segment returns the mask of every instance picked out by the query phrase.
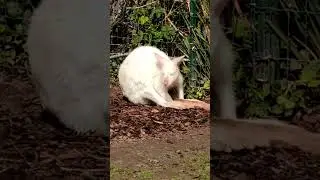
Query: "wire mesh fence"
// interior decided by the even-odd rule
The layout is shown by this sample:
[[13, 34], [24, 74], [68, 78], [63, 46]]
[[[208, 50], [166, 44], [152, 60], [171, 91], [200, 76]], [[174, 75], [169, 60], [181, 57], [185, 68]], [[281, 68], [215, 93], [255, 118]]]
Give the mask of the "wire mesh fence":
[[238, 56], [235, 66], [235, 89], [238, 99], [241, 99], [247, 116], [257, 116], [261, 117], [272, 116], [277, 116], [292, 118], [296, 112], [314, 107], [319, 105], [319, 87], [320, 83], [319, 79], [320, 63], [319, 49], [320, 7], [320, 1], [310, 0], [305, 1], [287, 0], [273, 1], [257, 0], [252, 0], [248, 1], [239, 1], [241, 9], [238, 10], [235, 3], [232, 16], [233, 21], [228, 25], [232, 31], [229, 36], [233, 41], [234, 49]]
[[[272, 82], [284, 78], [288, 79], [290, 75], [290, 72], [302, 68], [301, 65], [311, 60], [319, 60], [319, 33], [318, 29], [320, 26], [319, 22], [320, 18], [320, 13], [319, 2], [311, 0], [303, 1], [287, 1], [283, 0], [279, 1], [271, 1], [253, 0], [251, 4], [251, 16], [254, 21], [254, 27], [256, 28], [253, 32], [254, 39], [253, 46], [253, 59], [258, 67], [254, 69], [259, 69], [259, 63], [264, 63], [268, 62], [268, 67], [266, 70], [266, 75], [260, 75]], [[257, 77], [261, 74], [257, 73]]]
[[[284, 81], [294, 81], [299, 79], [303, 71], [307, 71], [312, 72], [312, 69], [305, 69], [310, 63], [315, 65], [320, 59], [320, 30], [320, 5], [319, 1], [312, 0], [300, 1], [292, 0], [270, 1], [254, 0], [250, 5], [252, 10], [251, 12], [251, 16], [254, 20], [255, 26], [256, 28], [253, 33], [254, 37], [253, 46], [253, 57], [255, 68], [254, 68], [256, 77], [268, 82], [272, 85], [278, 81], [286, 80]], [[320, 83], [314, 82], [314, 85], [309, 84], [308, 89], [316, 93], [311, 96], [313, 97], [320, 96], [316, 91], [319, 91], [319, 87]], [[309, 77], [308, 81], [312, 81], [313, 77]]]

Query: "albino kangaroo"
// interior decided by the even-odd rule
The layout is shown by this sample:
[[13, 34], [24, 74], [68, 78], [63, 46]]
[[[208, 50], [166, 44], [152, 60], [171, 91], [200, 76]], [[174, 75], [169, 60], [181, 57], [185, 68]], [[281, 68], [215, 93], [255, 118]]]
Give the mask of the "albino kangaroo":
[[121, 88], [125, 97], [130, 101], [136, 104], [147, 104], [151, 101], [159, 105], [165, 107], [169, 107], [178, 108], [180, 107], [174, 107], [174, 105], [169, 103], [173, 101], [173, 100], [168, 91], [175, 88], [177, 91], [177, 98], [184, 99], [183, 82], [183, 78], [179, 70], [179, 64], [184, 60], [184, 56], [179, 57], [171, 59], [162, 51], [155, 47], [149, 46], [140, 46], [132, 51], [125, 59], [120, 66], [118, 74], [119, 82]]
[[211, 19], [210, 26], [211, 31], [210, 38], [210, 49], [212, 61], [211, 64], [212, 73], [211, 74], [211, 92], [213, 92], [213, 98], [217, 101], [216, 105], [217, 111], [214, 115], [221, 118], [227, 118], [236, 119], [236, 101], [234, 95], [232, 84], [232, 68], [234, 60], [234, 57], [232, 49], [232, 45], [226, 37], [223, 31], [219, 21], [219, 16], [228, 2], [230, 0], [216, 0], [210, 2], [210, 21]]
[[41, 99], [44, 108], [55, 114], [64, 125], [79, 132], [95, 131], [100, 134], [108, 133], [107, 128], [107, 107], [108, 102], [107, 79], [105, 63], [107, 52], [107, 37], [108, 33], [107, 29], [109, 25], [108, 1], [102, 0], [44, 0], [34, 12], [29, 29], [27, 43], [30, 60], [31, 71]]

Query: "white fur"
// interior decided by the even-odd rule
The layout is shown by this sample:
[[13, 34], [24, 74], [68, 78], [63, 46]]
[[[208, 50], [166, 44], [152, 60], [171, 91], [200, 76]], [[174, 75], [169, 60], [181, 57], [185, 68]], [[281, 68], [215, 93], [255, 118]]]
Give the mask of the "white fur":
[[108, 1], [98, 0], [43, 0], [38, 9], [34, 12], [29, 29], [27, 43], [30, 60], [30, 64], [33, 77], [38, 88], [43, 105], [57, 115], [62, 122], [68, 127], [74, 129], [79, 132], [85, 132], [91, 130], [95, 130], [99, 133], [104, 133], [108, 132], [106, 127], [107, 101], [107, 85], [106, 68], [104, 64], [107, 47], [107, 39], [106, 29], [108, 25], [107, 7], [109, 6]]
[[[183, 82], [183, 78], [179, 70], [178, 64], [184, 59], [184, 56], [176, 58], [170, 59], [167, 54], [155, 47], [149, 46], [140, 46], [132, 51], [125, 59], [122, 63], [119, 68], [118, 76], [120, 85], [124, 95], [132, 102], [136, 104], [147, 104], [152, 101], [161, 106], [166, 107], [171, 107], [170, 102], [172, 101], [172, 97], [169, 95], [168, 90], [175, 87], [178, 91], [178, 99], [184, 99]], [[161, 67], [157, 66], [157, 63], [160, 63]]]
[[214, 90], [216, 93], [217, 97], [212, 97], [218, 99], [218, 110], [219, 108], [218, 116], [222, 118], [227, 118], [236, 119], [236, 101], [234, 95], [232, 77], [232, 69], [234, 60], [234, 56], [231, 43], [229, 41], [226, 37], [220, 24], [219, 20], [219, 16], [222, 11], [228, 0], [218, 0], [215, 2], [211, 3], [211, 9], [216, 11], [215, 12], [211, 11], [211, 28], [211, 32], [210, 36], [211, 40], [210, 44], [211, 46], [211, 56], [215, 62], [211, 63], [211, 67], [212, 71], [211, 76], [214, 86]]

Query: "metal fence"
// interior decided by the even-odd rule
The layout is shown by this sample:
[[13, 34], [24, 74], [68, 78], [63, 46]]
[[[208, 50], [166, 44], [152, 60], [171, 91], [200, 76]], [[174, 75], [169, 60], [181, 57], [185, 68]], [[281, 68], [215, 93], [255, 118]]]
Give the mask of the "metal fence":
[[304, 63], [320, 59], [320, 55], [319, 50], [320, 46], [320, 31], [318, 30], [320, 27], [320, 2], [315, 0], [297, 1], [299, 0], [251, 0], [250, 6], [251, 10], [250, 15], [253, 21], [253, 41], [252, 54], [254, 62], [254, 66], [255, 76], [262, 81], [269, 81], [271, 84], [278, 80], [284, 79], [292, 79], [296, 71], [302, 69]]

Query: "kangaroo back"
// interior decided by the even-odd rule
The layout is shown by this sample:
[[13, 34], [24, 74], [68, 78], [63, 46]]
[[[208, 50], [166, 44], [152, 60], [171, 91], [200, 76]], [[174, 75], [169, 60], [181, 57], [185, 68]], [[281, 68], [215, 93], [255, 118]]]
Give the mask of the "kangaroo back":
[[107, 49], [106, 43], [107, 39], [108, 15], [107, 9], [108, 5], [108, 1], [99, 0], [95, 1], [85, 0], [44, 0], [34, 12], [29, 28], [27, 43], [31, 69], [32, 74], [39, 91], [43, 105], [55, 114], [67, 126], [81, 132], [92, 130], [97, 130], [104, 134], [106, 129], [104, 115], [106, 111], [107, 91], [106, 85], [107, 81], [105, 65], [105, 60]]

